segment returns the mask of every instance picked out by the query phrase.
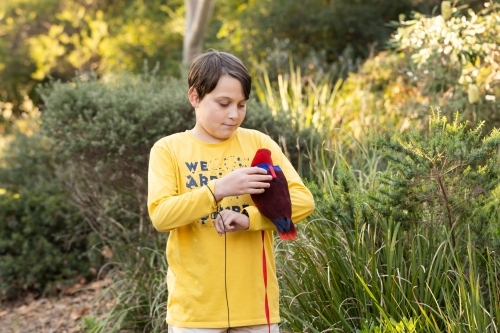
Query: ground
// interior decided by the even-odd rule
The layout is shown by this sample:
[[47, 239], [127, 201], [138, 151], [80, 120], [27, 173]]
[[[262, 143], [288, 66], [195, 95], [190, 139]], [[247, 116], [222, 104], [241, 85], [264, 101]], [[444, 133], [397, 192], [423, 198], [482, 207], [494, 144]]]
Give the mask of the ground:
[[78, 333], [83, 332], [84, 318], [97, 313], [97, 309], [102, 309], [106, 304], [98, 297], [99, 293], [105, 286], [109, 285], [110, 281], [106, 280], [100, 280], [84, 285], [78, 284], [63, 291], [58, 297], [44, 298], [40, 298], [36, 299], [29, 295], [22, 299], [7, 303], [0, 303], [0, 333]]

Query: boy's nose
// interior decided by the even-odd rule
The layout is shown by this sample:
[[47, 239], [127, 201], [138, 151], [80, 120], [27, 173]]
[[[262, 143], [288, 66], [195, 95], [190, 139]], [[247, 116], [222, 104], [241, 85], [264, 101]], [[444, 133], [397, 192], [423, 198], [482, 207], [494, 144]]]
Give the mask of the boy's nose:
[[237, 106], [234, 106], [229, 108], [229, 112], [228, 117], [232, 119], [238, 117], [238, 111]]

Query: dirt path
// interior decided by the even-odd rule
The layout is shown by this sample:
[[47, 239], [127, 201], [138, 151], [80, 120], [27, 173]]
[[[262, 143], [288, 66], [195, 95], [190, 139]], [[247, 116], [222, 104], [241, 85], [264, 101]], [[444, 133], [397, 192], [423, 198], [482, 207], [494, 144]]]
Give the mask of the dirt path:
[[34, 299], [29, 296], [21, 300], [9, 303], [0, 303], [0, 333], [78, 333], [83, 332], [84, 323], [83, 318], [96, 312], [98, 307], [103, 306], [102, 302], [97, 302], [99, 292], [111, 282], [107, 280], [101, 280], [85, 285], [77, 285], [63, 292], [60, 297]]

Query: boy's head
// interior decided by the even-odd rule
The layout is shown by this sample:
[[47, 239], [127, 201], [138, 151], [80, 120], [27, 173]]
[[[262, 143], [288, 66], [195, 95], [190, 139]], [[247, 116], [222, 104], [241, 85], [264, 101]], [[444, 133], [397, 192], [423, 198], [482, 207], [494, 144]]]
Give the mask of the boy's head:
[[188, 84], [190, 89], [195, 89], [197, 93], [199, 100], [202, 100], [205, 95], [213, 91], [217, 85], [220, 78], [224, 75], [228, 75], [238, 80], [241, 84], [246, 99], [248, 100], [251, 90], [251, 77], [248, 71], [241, 61], [236, 57], [228, 53], [215, 51], [211, 51], [197, 56], [193, 61], [188, 76]]

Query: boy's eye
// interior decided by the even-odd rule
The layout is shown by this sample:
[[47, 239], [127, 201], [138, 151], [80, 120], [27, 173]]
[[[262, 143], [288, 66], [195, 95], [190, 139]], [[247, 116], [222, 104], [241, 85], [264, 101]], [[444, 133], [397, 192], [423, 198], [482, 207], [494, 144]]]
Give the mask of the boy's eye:
[[[220, 103], [218, 104], [222, 107], [227, 107], [231, 104], [227, 103]], [[237, 106], [239, 107], [237, 108], [243, 108], [247, 105], [243, 104], [241, 104]]]

